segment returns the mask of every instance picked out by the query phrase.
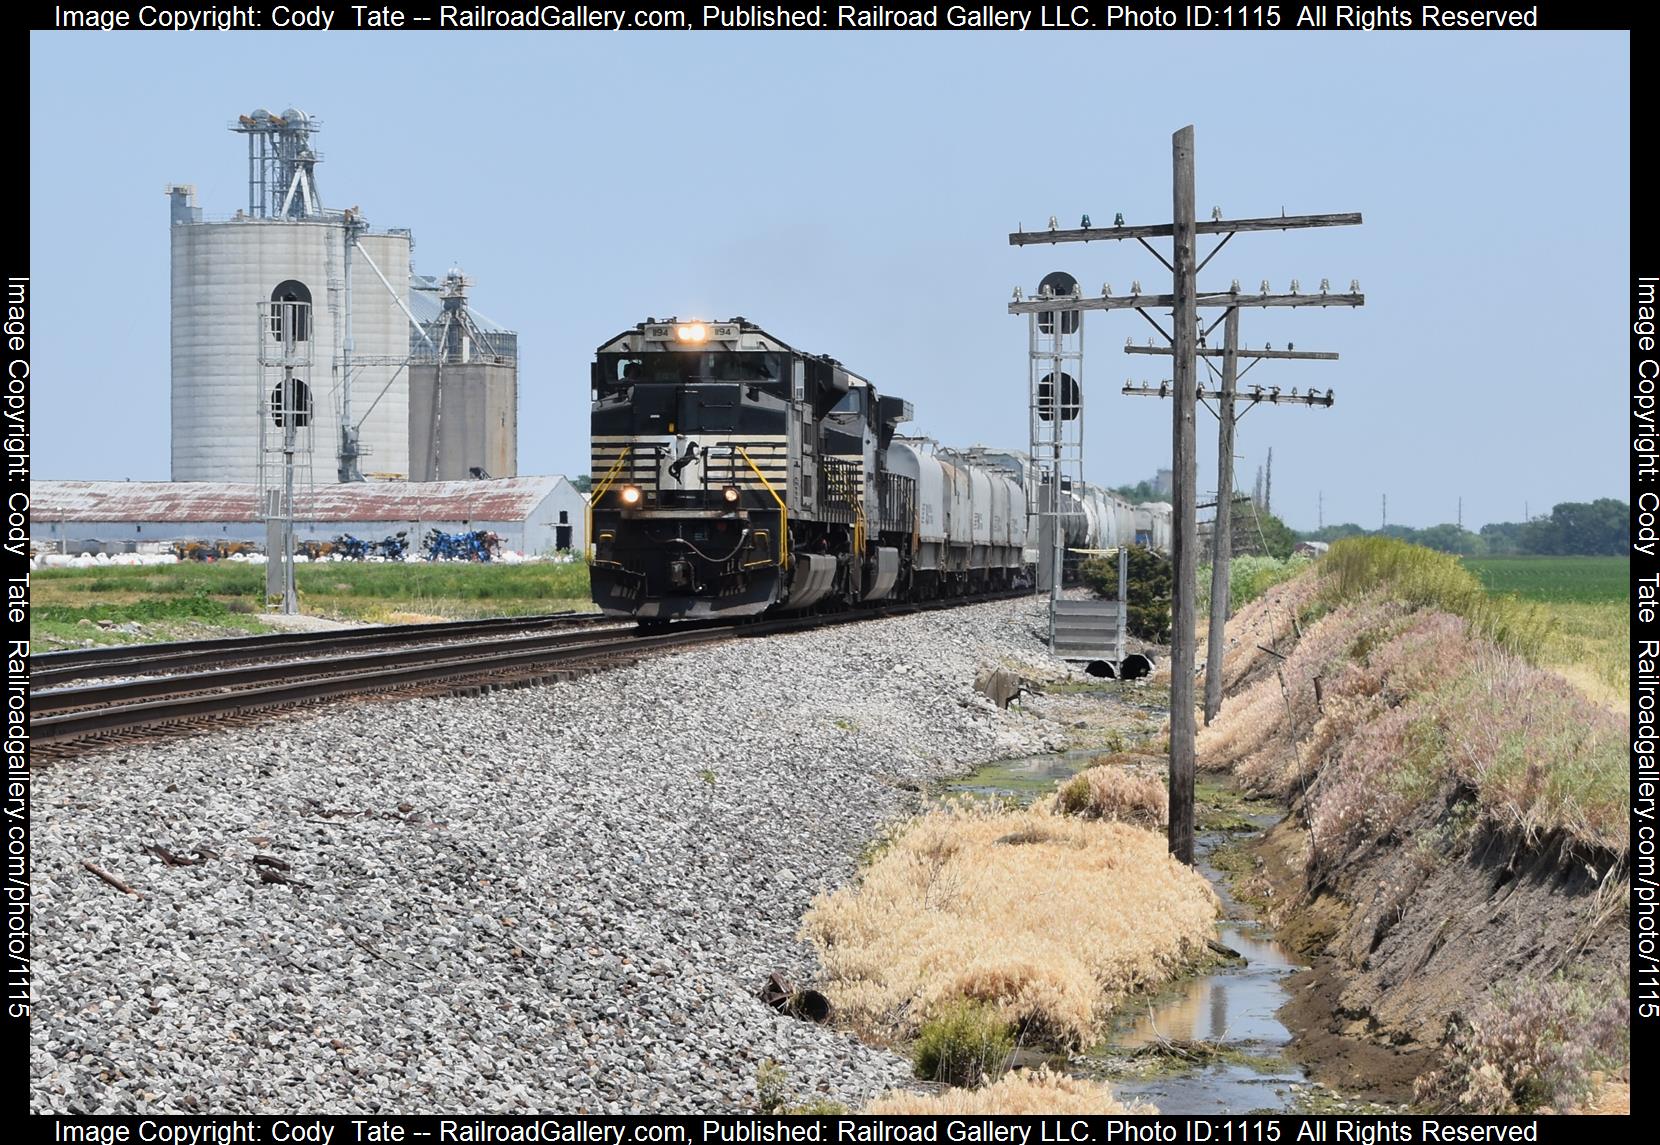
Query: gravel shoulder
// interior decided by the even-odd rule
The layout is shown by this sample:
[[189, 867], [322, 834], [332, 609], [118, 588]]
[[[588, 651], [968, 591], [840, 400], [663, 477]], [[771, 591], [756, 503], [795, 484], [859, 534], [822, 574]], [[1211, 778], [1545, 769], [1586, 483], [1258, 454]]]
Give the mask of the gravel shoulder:
[[[1040, 680], [1065, 674], [1040, 645], [1038, 606], [1021, 600], [708, 647], [572, 682], [476, 697], [361, 704], [151, 746], [115, 748], [43, 769], [35, 779], [32, 850], [35, 894], [31, 1106], [35, 1112], [686, 1112], [755, 1108], [755, 1069], [767, 1057], [784, 1064], [795, 1096], [857, 1104], [909, 1077], [907, 1062], [837, 1032], [779, 1016], [754, 997], [769, 971], [809, 981], [817, 968], [796, 930], [809, 899], [850, 879], [860, 850], [885, 822], [914, 806], [916, 786], [987, 761], [1063, 747], [1066, 728], [1029, 710], [1000, 711], [972, 689], [977, 669], [996, 664]], [[87, 859], [135, 887], [126, 896], [86, 870]], [[149, 846], [193, 863], [170, 865]]]

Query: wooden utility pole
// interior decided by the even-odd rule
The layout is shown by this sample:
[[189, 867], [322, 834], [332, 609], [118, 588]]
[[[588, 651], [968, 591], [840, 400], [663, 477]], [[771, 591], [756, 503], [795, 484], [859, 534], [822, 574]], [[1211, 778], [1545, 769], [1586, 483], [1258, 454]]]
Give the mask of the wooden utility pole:
[[[1143, 226], [1081, 227], [1075, 230], [1021, 231], [1009, 235], [1010, 245], [1136, 239], [1172, 273], [1172, 294], [1143, 296], [1136, 284], [1128, 297], [1113, 297], [1108, 286], [1097, 299], [1073, 295], [1069, 310], [1135, 309], [1172, 344], [1174, 391], [1173, 422], [1173, 556], [1169, 844], [1171, 853], [1190, 865], [1194, 858], [1193, 792], [1195, 761], [1194, 699], [1196, 556], [1196, 466], [1194, 428], [1197, 397], [1197, 313], [1202, 307], [1246, 307], [1359, 306], [1365, 303], [1355, 283], [1348, 294], [1300, 294], [1295, 280], [1287, 294], [1271, 295], [1265, 282], [1258, 295], [1243, 294], [1236, 282], [1229, 292], [1199, 292], [1196, 275], [1237, 232], [1354, 225], [1363, 222], [1359, 213], [1223, 220], [1217, 208], [1208, 223], [1195, 221], [1194, 129], [1190, 124], [1172, 135], [1172, 223]], [[1056, 309], [1054, 299], [1024, 300], [1018, 297], [1007, 309], [1015, 315]], [[1202, 262], [1197, 260], [1196, 235], [1222, 235]], [[1145, 240], [1158, 237], [1173, 238], [1173, 257], [1168, 261]], [[1148, 311], [1154, 309], [1172, 311], [1173, 332], [1167, 332]]]
[[1204, 711], [1205, 725], [1209, 726], [1219, 711], [1222, 697], [1225, 624], [1231, 607], [1231, 522], [1235, 408], [1235, 392], [1237, 383], [1239, 308], [1229, 308], [1226, 313], [1221, 395], [1218, 411], [1219, 422], [1217, 504], [1213, 524], [1211, 604], [1207, 635]]
[[1173, 378], [1176, 399], [1173, 405], [1172, 639], [1168, 849], [1178, 860], [1191, 865], [1194, 861], [1193, 794], [1196, 768], [1193, 711], [1196, 563], [1196, 355], [1197, 344], [1194, 131], [1190, 124], [1173, 136]]
[[[1212, 536], [1211, 602], [1205, 675], [1204, 719], [1207, 726], [1218, 716], [1222, 700], [1225, 627], [1230, 609], [1231, 526], [1234, 431], [1239, 415], [1236, 411], [1240, 357], [1253, 358], [1245, 373], [1264, 359], [1338, 360], [1338, 353], [1288, 349], [1252, 351], [1239, 349], [1239, 307], [1229, 307], [1224, 316], [1224, 347], [1220, 350], [1199, 350], [1200, 356], [1222, 356], [1221, 390], [1210, 392], [1199, 386], [1198, 398], [1217, 397], [1216, 415], [1219, 420], [1217, 501]], [[1332, 406], [1332, 391], [1283, 394], [1277, 386], [1266, 392], [1258, 385], [1246, 397], [1246, 413], [1257, 404], [1296, 404]], [[1125, 352], [1135, 354], [1172, 355], [1173, 347], [1139, 347], [1127, 346]], [[1140, 396], [1165, 396], [1166, 391], [1126, 385], [1124, 394]]]

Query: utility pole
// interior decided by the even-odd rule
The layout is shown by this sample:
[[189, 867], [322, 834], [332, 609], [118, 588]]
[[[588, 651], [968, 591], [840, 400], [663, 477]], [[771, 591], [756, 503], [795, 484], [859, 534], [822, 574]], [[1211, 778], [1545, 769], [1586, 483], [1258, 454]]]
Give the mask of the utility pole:
[[[1211, 602], [1205, 675], [1204, 719], [1207, 726], [1214, 720], [1221, 707], [1225, 648], [1225, 627], [1230, 609], [1231, 522], [1234, 434], [1238, 416], [1235, 401], [1243, 395], [1247, 403], [1245, 413], [1258, 404], [1298, 404], [1332, 406], [1334, 398], [1329, 389], [1323, 395], [1312, 389], [1300, 396], [1295, 388], [1287, 396], [1276, 386], [1266, 393], [1261, 385], [1244, 395], [1238, 394], [1239, 358], [1252, 358], [1244, 373], [1266, 359], [1338, 360], [1338, 354], [1332, 352], [1284, 350], [1243, 350], [1238, 347], [1239, 307], [1229, 307], [1224, 316], [1224, 345], [1221, 351], [1199, 350], [1209, 368], [1209, 356], [1222, 356], [1221, 390], [1214, 393], [1218, 401], [1218, 490], [1212, 534]], [[1126, 353], [1171, 355], [1173, 347], [1138, 347], [1126, 346]], [[1140, 396], [1164, 396], [1165, 390], [1125, 385], [1124, 394]], [[1258, 483], [1258, 501], [1266, 500], [1268, 484]], [[1267, 481], [1271, 481], [1272, 449], [1269, 450]], [[1200, 387], [1197, 396], [1202, 400], [1212, 394]]]
[[1183, 863], [1194, 864], [1195, 727], [1193, 715], [1196, 555], [1196, 357], [1197, 342], [1194, 129], [1190, 124], [1173, 135], [1173, 378], [1176, 396], [1173, 405], [1173, 463], [1174, 519], [1172, 525], [1172, 656], [1168, 842], [1170, 851]]
[[[1099, 298], [1074, 298], [1077, 310], [1135, 309], [1172, 344], [1174, 404], [1172, 414], [1173, 497], [1172, 682], [1169, 780], [1170, 804], [1169, 848], [1173, 855], [1188, 865], [1194, 862], [1193, 795], [1196, 733], [1193, 698], [1195, 651], [1196, 464], [1194, 430], [1197, 389], [1197, 314], [1204, 307], [1242, 307], [1359, 306], [1365, 303], [1354, 282], [1349, 294], [1301, 294], [1295, 279], [1288, 294], [1271, 295], [1266, 282], [1255, 297], [1241, 292], [1236, 282], [1229, 292], [1200, 292], [1196, 275], [1237, 232], [1354, 225], [1363, 222], [1359, 213], [1224, 220], [1216, 207], [1207, 223], [1195, 220], [1194, 130], [1190, 124], [1172, 136], [1172, 223], [1141, 226], [1088, 227], [1010, 234], [1010, 245], [1136, 239], [1172, 274], [1172, 294], [1143, 296], [1135, 283], [1129, 298], [1113, 297], [1109, 285]], [[1010, 313], [1031, 313], [1053, 308], [1053, 302], [1015, 300], [1008, 308]], [[1202, 234], [1222, 236], [1202, 261], [1197, 261], [1196, 236]], [[1146, 239], [1169, 236], [1173, 241], [1173, 258], [1167, 261]], [[1149, 310], [1170, 310], [1173, 332], [1166, 332]]]
[[1265, 514], [1271, 514], [1272, 466], [1273, 450], [1270, 446], [1267, 452], [1265, 481], [1264, 488], [1264, 502], [1263, 509]]
[[1323, 490], [1318, 492], [1317, 511], [1317, 530], [1323, 531]]
[[1462, 522], [1462, 498], [1461, 495], [1458, 499], [1457, 514], [1457, 525], [1461, 533], [1463, 529]]
[[1380, 531], [1387, 529], [1387, 493], [1381, 495], [1381, 522]]

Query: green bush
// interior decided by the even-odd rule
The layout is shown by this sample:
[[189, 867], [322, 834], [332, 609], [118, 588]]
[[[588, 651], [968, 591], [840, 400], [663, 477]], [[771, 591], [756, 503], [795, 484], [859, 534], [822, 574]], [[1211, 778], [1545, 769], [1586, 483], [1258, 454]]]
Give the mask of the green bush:
[[984, 1079], [1000, 1075], [1014, 1047], [1014, 1032], [991, 1005], [960, 999], [922, 1025], [913, 1049], [913, 1061], [917, 1075], [922, 1078], [959, 1086], [975, 1085]]
[[[1128, 548], [1127, 586], [1128, 590], [1127, 616], [1129, 635], [1154, 643], [1168, 643], [1170, 638], [1172, 578], [1170, 558], [1143, 547], [1133, 546]], [[1118, 594], [1117, 557], [1088, 559], [1080, 567], [1080, 576], [1086, 586], [1102, 598], [1116, 599]]]
[[[1294, 577], [1311, 563], [1308, 557], [1294, 556], [1283, 560], [1271, 557], [1244, 555], [1233, 557], [1229, 564], [1229, 615], [1236, 614], [1244, 605], [1261, 596], [1269, 589]], [[1210, 609], [1211, 565], [1203, 565], [1198, 570], [1197, 612], [1201, 615], [1207, 615]]]

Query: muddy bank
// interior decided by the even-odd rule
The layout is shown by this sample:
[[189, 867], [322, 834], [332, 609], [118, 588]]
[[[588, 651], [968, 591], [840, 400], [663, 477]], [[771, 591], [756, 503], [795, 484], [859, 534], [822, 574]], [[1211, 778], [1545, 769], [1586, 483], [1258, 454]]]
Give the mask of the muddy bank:
[[1454, 790], [1431, 802], [1390, 838], [1358, 847], [1336, 863], [1310, 870], [1312, 850], [1298, 800], [1281, 823], [1224, 860], [1234, 873], [1236, 893], [1262, 910], [1280, 941], [1310, 964], [1286, 982], [1291, 998], [1279, 1017], [1295, 1034], [1285, 1050], [1316, 1079], [1336, 1089], [1365, 1084], [1388, 1100], [1411, 1101], [1415, 1079], [1442, 1064], [1449, 1034], [1477, 1017], [1496, 989], [1563, 979], [1601, 993], [1618, 991], [1630, 968], [1624, 903], [1629, 874], [1614, 857], [1568, 847], [1559, 839], [1528, 843], [1475, 818], [1462, 792]]

